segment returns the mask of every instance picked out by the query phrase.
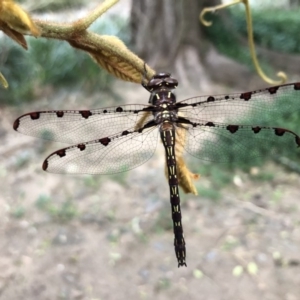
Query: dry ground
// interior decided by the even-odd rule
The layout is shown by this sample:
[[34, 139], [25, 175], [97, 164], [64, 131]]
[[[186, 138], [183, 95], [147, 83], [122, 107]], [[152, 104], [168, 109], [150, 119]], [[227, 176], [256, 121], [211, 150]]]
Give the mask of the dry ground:
[[[164, 160], [162, 146], [149, 162], [127, 173], [114, 176], [68, 176], [49, 174], [41, 170], [42, 160], [52, 151], [64, 145], [20, 135], [12, 130], [12, 121], [24, 112], [48, 109], [95, 108], [112, 104], [108, 96], [100, 95], [88, 98], [84, 95], [60, 92], [18, 108], [7, 107], [1, 108], [0, 183], [0, 300], [49, 299], [115, 300], [122, 299], [141, 299], [254, 300], [300, 300], [300, 216], [299, 212], [300, 180], [299, 175], [288, 173], [278, 166], [266, 165], [267, 170], [274, 174], [274, 179], [262, 182], [250, 180], [247, 174], [232, 174], [232, 184], [223, 190], [221, 201], [215, 202], [202, 196], [185, 195], [182, 206], [183, 220], [187, 246], [187, 268], [178, 269], [174, 251], [167, 183], [164, 177]], [[136, 85], [118, 82], [117, 86], [125, 88], [124, 103], [144, 103], [148, 96], [146, 91]], [[209, 185], [209, 180], [203, 177], [199, 180]], [[193, 165], [202, 163], [191, 159]]]

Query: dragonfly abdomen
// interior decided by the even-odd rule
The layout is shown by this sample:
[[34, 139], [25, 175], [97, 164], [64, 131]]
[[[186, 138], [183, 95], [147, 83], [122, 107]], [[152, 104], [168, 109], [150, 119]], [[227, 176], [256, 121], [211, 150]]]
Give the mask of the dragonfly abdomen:
[[174, 240], [175, 252], [178, 262], [178, 267], [182, 266], [186, 266], [186, 253], [185, 242], [183, 233], [182, 220], [180, 205], [180, 199], [178, 187], [178, 182], [176, 166], [175, 145], [175, 130], [172, 125], [170, 127], [168, 122], [164, 122], [161, 127], [161, 137], [163, 144], [165, 148], [166, 156], [166, 161], [168, 173], [168, 179], [170, 190], [170, 199], [172, 210], [172, 215], [174, 236]]

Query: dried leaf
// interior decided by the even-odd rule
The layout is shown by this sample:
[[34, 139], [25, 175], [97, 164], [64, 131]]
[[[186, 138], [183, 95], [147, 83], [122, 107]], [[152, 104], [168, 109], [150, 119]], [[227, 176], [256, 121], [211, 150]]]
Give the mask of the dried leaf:
[[197, 195], [198, 194], [195, 186], [194, 185], [193, 181], [199, 179], [201, 175], [192, 173], [187, 167], [184, 161], [183, 156], [185, 142], [186, 136], [186, 129], [182, 128], [177, 128], [176, 141], [175, 145], [175, 149], [177, 165], [177, 173], [179, 185], [183, 190], [186, 193], [193, 193], [191, 194]]
[[[176, 134], [175, 151], [176, 154], [177, 172], [178, 183], [185, 193], [191, 193], [195, 195], [198, 194], [195, 186], [194, 185], [193, 181], [199, 179], [201, 175], [192, 173], [188, 168], [185, 163], [183, 157], [183, 151], [185, 142], [186, 130], [183, 128], [177, 128]], [[136, 130], [142, 127], [147, 119], [151, 113], [146, 111], [140, 118], [135, 126], [135, 130]], [[168, 179], [168, 169], [166, 164], [165, 166], [165, 174]]]
[[[69, 43], [74, 47], [87, 51], [99, 65], [115, 76], [123, 80], [138, 83], [142, 83], [142, 76], [144, 68], [144, 61], [142, 60], [136, 55], [130, 51], [120, 39], [114, 36], [108, 36], [102, 35], [102, 36], [89, 32], [75, 39], [69, 40]], [[147, 70], [147, 77], [152, 77], [155, 72], [148, 67]]]
[[177, 173], [179, 186], [182, 188], [185, 193], [191, 193], [195, 195], [198, 195], [197, 190], [195, 186], [194, 185], [193, 181], [200, 179], [200, 175], [191, 172], [186, 165], [182, 156], [177, 156]]
[[0, 1], [0, 20], [4, 23], [10, 28], [19, 33], [24, 34], [30, 33], [36, 37], [40, 35], [40, 31], [33, 21], [32, 20], [28, 13], [23, 10], [19, 5], [15, 3], [11, 0], [4, 0]]
[[151, 112], [143, 112], [142, 116], [141, 116], [136, 124], [134, 129], [137, 130], [143, 127], [145, 124], [146, 119], [150, 116]]
[[[89, 53], [96, 62], [99, 65], [115, 76], [123, 80], [134, 82], [140, 84], [143, 80], [145, 62], [132, 52], [115, 36], [102, 36], [87, 30], [90, 25], [111, 7], [120, 0], [107, 0], [99, 5], [86, 16], [79, 20], [69, 23], [58, 24], [59, 23], [36, 20], [36, 23], [42, 31], [41, 36], [47, 38], [51, 38], [68, 41], [71, 46]], [[147, 68], [146, 78], [148, 79], [152, 78], [155, 73], [148, 65]]]
[[23, 35], [16, 31], [12, 29], [5, 23], [0, 21], [0, 30], [1, 30], [8, 36], [20, 45], [25, 49], [27, 50], [28, 48], [27, 43]]

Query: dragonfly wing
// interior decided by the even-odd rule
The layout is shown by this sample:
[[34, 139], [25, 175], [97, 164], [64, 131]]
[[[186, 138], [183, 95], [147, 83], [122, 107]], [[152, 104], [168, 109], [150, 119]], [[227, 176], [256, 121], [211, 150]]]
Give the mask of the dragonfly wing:
[[185, 149], [197, 158], [218, 162], [239, 161], [260, 156], [264, 156], [265, 152], [269, 155], [279, 153], [280, 149], [284, 143], [296, 148], [299, 144], [299, 136], [290, 130], [283, 129], [286, 125], [286, 119], [291, 118], [294, 113], [300, 110], [300, 83], [293, 83], [250, 92], [226, 95], [197, 97], [184, 100], [176, 104], [182, 115], [188, 122], [182, 125], [188, 128], [186, 139]]
[[117, 134], [96, 140], [72, 146], [56, 151], [47, 157], [43, 164], [43, 169], [52, 173], [97, 174], [112, 174], [126, 171], [134, 168], [142, 164], [151, 158], [156, 148], [158, 137], [158, 130], [154, 127], [144, 129], [142, 132], [135, 131], [131, 132], [127, 130]]
[[[300, 137], [295, 133], [289, 130], [277, 127], [273, 127], [249, 125], [225, 124], [213, 122], [199, 123], [192, 121], [190, 125], [185, 125], [187, 132], [185, 144], [184, 146], [187, 152], [194, 156], [203, 160], [218, 162], [223, 162], [234, 161], [240, 159], [246, 159], [262, 156], [264, 152], [274, 156], [282, 146], [284, 144], [289, 145], [295, 149], [300, 146]], [[225, 156], [224, 153], [228, 153], [229, 148], [234, 157]]]
[[[233, 124], [243, 124], [250, 125], [255, 124], [268, 125], [261, 122], [273, 121], [272, 126], [284, 127], [284, 124], [279, 124], [276, 115], [289, 114], [300, 110], [300, 83], [293, 83], [270, 88], [257, 90], [252, 92], [229, 94], [227, 95], [209, 96], [201, 96], [188, 99], [178, 102], [176, 105], [187, 119], [197, 119], [206, 122], [212, 121], [215, 122]], [[251, 118], [244, 118], [250, 114], [251, 114]]]
[[19, 132], [28, 135], [40, 138], [72, 144], [99, 139], [100, 137], [109, 136], [125, 129], [129, 130], [133, 128], [144, 115], [147, 114], [143, 123], [145, 123], [152, 118], [152, 114], [148, 112], [142, 111], [149, 106], [143, 105], [125, 105], [121, 106], [90, 110], [76, 110], [54, 111], [44, 111], [28, 113], [18, 118], [14, 123], [14, 129]]

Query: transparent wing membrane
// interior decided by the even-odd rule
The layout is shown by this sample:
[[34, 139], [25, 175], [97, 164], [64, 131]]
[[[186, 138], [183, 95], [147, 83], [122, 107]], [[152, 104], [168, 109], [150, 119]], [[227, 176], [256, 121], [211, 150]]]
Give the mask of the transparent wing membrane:
[[[179, 83], [168, 73], [158, 73], [142, 85], [151, 93], [148, 105], [127, 105], [90, 110], [44, 111], [25, 114], [15, 121], [13, 127], [18, 132], [37, 137], [75, 145], [56, 151], [47, 157], [43, 164], [43, 170], [55, 173], [113, 174], [135, 168], [150, 159], [156, 149], [159, 132], [164, 146], [170, 191], [174, 237], [174, 247], [179, 267], [186, 266], [186, 252], [178, 187], [178, 178], [183, 169], [177, 171], [177, 162], [176, 155], [181, 159], [182, 149], [199, 159], [217, 162], [231, 162], [244, 161], [265, 155], [272, 156], [280, 154], [280, 148], [289, 148], [299, 152], [300, 142], [298, 122], [287, 122], [291, 120], [299, 120], [300, 102], [300, 83], [288, 84], [250, 92], [225, 95], [196, 97], [177, 102], [173, 91]], [[287, 124], [294, 128], [285, 129]]]
[[124, 136], [124, 132], [111, 136], [97, 140], [76, 145], [59, 150], [51, 154], [45, 161], [43, 165], [44, 170], [55, 173], [65, 173], [78, 174], [82, 173], [89, 174], [112, 174], [127, 171], [136, 167], [144, 163], [151, 158], [156, 148], [158, 137], [158, 132], [156, 128], [148, 128], [143, 131], [143, 135], [137, 132], [126, 133]]
[[[146, 106], [142, 105], [125, 105], [121, 106], [90, 110], [47, 111], [29, 113], [22, 116], [17, 119], [14, 124], [14, 128], [19, 132], [28, 135], [40, 138], [72, 144], [90, 141], [106, 136], [115, 134], [120, 131], [127, 130], [134, 128], [140, 118], [146, 113], [142, 111]], [[150, 118], [146, 118], [146, 122]]]
[[227, 95], [195, 97], [178, 102], [179, 109], [190, 124], [183, 125], [187, 130], [187, 134], [185, 148], [187, 152], [200, 159], [216, 162], [229, 162], [254, 158], [267, 155], [272, 156], [280, 154], [283, 148], [291, 147], [297, 153], [300, 143], [296, 123], [294, 128], [286, 128], [287, 124], [290, 120], [297, 119], [300, 112], [300, 84], [295, 83], [251, 92]]
[[[284, 145], [289, 145], [295, 149], [295, 151], [299, 151], [300, 139], [296, 134], [288, 130], [280, 128], [259, 126], [239, 125], [231, 125], [215, 123], [214, 127], [207, 126], [203, 125], [191, 126], [187, 129], [187, 134], [185, 146], [186, 151], [192, 155], [202, 160], [225, 163], [226, 162], [255, 158], [264, 155], [270, 155], [270, 157], [276, 155]], [[231, 157], [224, 154], [228, 153], [228, 149], [233, 153]]]
[[272, 126], [278, 126], [282, 128], [283, 124], [280, 125], [274, 116], [279, 113], [292, 113], [296, 111], [300, 111], [300, 84], [295, 83], [244, 93], [238, 93], [226, 95], [210, 96], [203, 96], [186, 99], [177, 103], [187, 119], [196, 119], [202, 122], [208, 121], [232, 124], [239, 124], [241, 120], [245, 121], [245, 116], [250, 114], [252, 118], [247, 118], [249, 124], [245, 123], [240, 123], [247, 125], [263, 125], [266, 120], [272, 119], [273, 123]]

